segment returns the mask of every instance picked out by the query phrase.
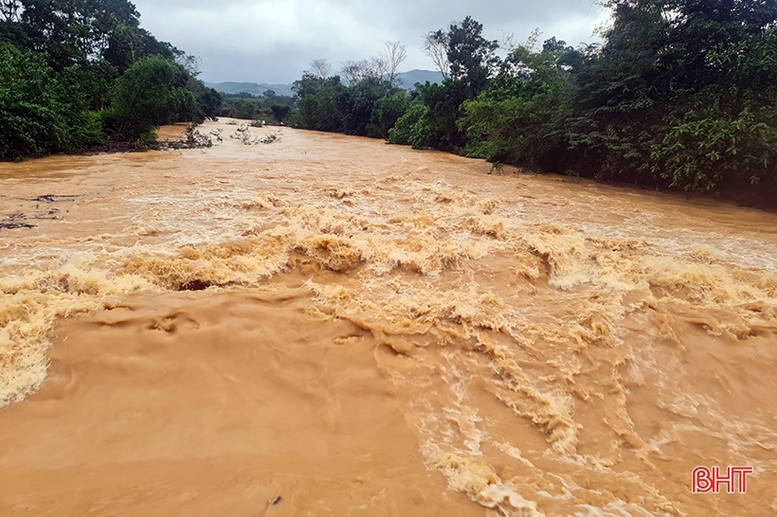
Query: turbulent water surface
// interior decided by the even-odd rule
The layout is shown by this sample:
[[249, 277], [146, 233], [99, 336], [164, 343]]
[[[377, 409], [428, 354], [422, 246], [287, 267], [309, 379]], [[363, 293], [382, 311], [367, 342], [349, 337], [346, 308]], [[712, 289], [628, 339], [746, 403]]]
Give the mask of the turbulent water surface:
[[[275, 143], [247, 145], [233, 137], [235, 126], [210, 122], [203, 131], [223, 130], [223, 141], [210, 149], [42, 159], [0, 166], [0, 406], [0, 514], [4, 516], [512, 516], [777, 515], [777, 216], [756, 210], [505, 170], [489, 175], [489, 164], [435, 152], [414, 151], [372, 140], [275, 128], [250, 129], [249, 137], [279, 135]], [[691, 471], [697, 466], [753, 466], [746, 494], [692, 494]]]

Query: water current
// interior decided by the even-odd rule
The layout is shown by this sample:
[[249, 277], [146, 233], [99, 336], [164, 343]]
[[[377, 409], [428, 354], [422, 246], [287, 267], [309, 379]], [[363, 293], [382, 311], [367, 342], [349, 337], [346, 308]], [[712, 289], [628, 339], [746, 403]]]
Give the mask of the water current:
[[[777, 215], [727, 204], [518, 171], [452, 155], [385, 145], [382, 141], [280, 128], [251, 128], [241, 142], [235, 124], [208, 122], [200, 131], [222, 133], [213, 148], [74, 157], [58, 156], [0, 166], [0, 407], [0, 516], [530, 516], [777, 515]], [[691, 471], [697, 466], [753, 466], [745, 494], [692, 494]], [[164, 137], [181, 128], [163, 128]]]

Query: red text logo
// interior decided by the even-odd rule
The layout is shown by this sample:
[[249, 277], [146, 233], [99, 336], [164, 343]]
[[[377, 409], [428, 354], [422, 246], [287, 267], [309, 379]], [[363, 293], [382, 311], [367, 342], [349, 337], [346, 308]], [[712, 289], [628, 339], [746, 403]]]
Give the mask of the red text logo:
[[692, 475], [692, 492], [696, 494], [701, 493], [719, 493], [723, 490], [726, 493], [746, 493], [747, 489], [747, 475], [755, 472], [752, 466], [735, 466], [726, 468], [725, 473], [721, 473], [720, 469], [716, 467], [709, 468], [701, 466], [694, 469]]

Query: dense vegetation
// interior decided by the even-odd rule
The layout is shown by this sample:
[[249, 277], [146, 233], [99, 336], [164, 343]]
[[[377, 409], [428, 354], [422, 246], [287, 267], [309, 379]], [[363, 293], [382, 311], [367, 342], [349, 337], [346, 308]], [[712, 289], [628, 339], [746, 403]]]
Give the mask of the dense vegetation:
[[139, 14], [132, 3], [125, 0], [3, 0], [0, 4], [0, 159], [18, 159], [28, 156], [39, 156], [54, 152], [71, 152], [117, 140], [142, 145], [155, 139], [155, 129], [160, 125], [178, 121], [200, 122], [215, 115], [221, 104], [221, 95], [198, 80], [197, 60], [167, 43], [161, 42], [139, 25]]
[[157, 126], [176, 121], [198, 122], [219, 115], [292, 123], [297, 127], [375, 137], [417, 148], [434, 148], [541, 171], [685, 190], [728, 192], [751, 189], [777, 194], [777, 2], [770, 0], [606, 0], [614, 16], [601, 44], [571, 46], [552, 37], [539, 44], [536, 32], [524, 45], [499, 44], [483, 37], [483, 26], [471, 18], [427, 34], [425, 48], [446, 78], [439, 84], [426, 83], [409, 92], [398, 87], [397, 68], [405, 56], [404, 46], [389, 42], [379, 58], [346, 63], [338, 76], [321, 59], [293, 85], [294, 99], [267, 92], [259, 97], [246, 94], [223, 96], [198, 80], [197, 60], [140, 28], [138, 11], [128, 0], [1, 0], [0, 5], [0, 159], [17, 159], [57, 152], [71, 152], [116, 141], [142, 146], [154, 140]]
[[294, 105], [293, 97], [277, 95], [274, 90], [266, 90], [259, 96], [244, 92], [233, 94], [223, 94], [223, 101], [218, 113], [219, 116], [281, 123], [288, 117]]
[[725, 191], [750, 188], [773, 189], [777, 186], [777, 2], [770, 0], [610, 0], [604, 3], [613, 10], [613, 23], [604, 31], [602, 44], [573, 47], [552, 37], [539, 46], [535, 35], [524, 45], [502, 47], [482, 36], [482, 25], [470, 18], [427, 35], [427, 50], [447, 78], [440, 84], [417, 85], [417, 91], [405, 95], [383, 75], [362, 74], [342, 84], [340, 77], [308, 72], [294, 86], [299, 108], [293, 115], [297, 127], [379, 137], [418, 148], [434, 148], [550, 172], [686, 190]]

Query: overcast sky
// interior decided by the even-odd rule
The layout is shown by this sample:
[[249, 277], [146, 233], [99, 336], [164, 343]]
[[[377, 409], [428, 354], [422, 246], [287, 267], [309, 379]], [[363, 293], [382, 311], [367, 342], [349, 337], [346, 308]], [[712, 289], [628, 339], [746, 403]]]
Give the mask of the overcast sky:
[[400, 70], [422, 69], [433, 70], [435, 65], [421, 50], [423, 35], [429, 31], [447, 27], [469, 15], [483, 24], [485, 38], [501, 40], [505, 34], [515, 34], [515, 42], [523, 42], [536, 27], [542, 32], [540, 41], [555, 36], [572, 45], [595, 41], [594, 29], [607, 21], [608, 12], [593, 0], [256, 0], [133, 0], [141, 16], [141, 24], [158, 38], [202, 59], [202, 79], [209, 82], [238, 81], [265, 83], [289, 83], [299, 78], [313, 59], [326, 58], [336, 71], [344, 61], [369, 58], [377, 54], [386, 41], [399, 41], [407, 46], [408, 58]]

